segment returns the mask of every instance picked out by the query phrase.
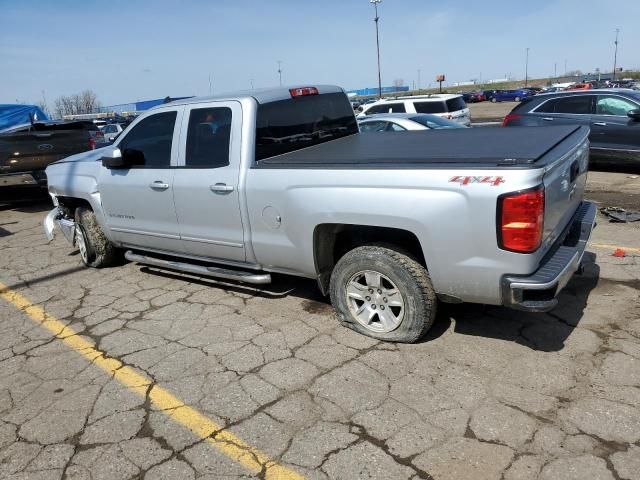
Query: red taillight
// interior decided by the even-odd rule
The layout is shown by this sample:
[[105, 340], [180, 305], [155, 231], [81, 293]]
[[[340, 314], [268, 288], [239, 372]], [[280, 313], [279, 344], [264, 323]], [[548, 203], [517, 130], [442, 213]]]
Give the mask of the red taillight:
[[501, 126], [504, 127], [510, 122], [522, 118], [522, 115], [517, 114], [513, 113], [509, 113], [504, 119]]
[[96, 137], [104, 137], [104, 133], [102, 131], [98, 131], [95, 133]]
[[94, 150], [96, 146], [96, 144], [95, 140], [91, 137], [90, 136], [88, 143], [88, 145], [90, 150]]
[[303, 96], [318, 95], [319, 93], [318, 89], [315, 87], [303, 87], [299, 88], [294, 88], [289, 90], [292, 98], [299, 97]]
[[541, 243], [544, 225], [544, 188], [541, 186], [534, 190], [504, 195], [498, 198], [498, 243], [500, 248], [520, 253], [531, 253], [538, 249]]

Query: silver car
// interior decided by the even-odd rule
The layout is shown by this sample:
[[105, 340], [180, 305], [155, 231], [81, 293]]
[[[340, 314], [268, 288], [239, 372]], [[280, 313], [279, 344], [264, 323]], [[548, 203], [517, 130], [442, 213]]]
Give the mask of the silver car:
[[459, 123], [435, 115], [425, 114], [415, 114], [400, 113], [396, 114], [383, 114], [371, 115], [359, 121], [360, 132], [406, 131], [469, 128]]

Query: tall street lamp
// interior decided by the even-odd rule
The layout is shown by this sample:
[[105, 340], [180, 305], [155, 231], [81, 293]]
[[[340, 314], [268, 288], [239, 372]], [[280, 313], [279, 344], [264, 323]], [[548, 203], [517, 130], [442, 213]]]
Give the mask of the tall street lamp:
[[377, 7], [377, 4], [383, 0], [369, 0], [374, 5], [375, 11], [375, 18], [374, 18], [376, 29], [376, 38], [377, 52], [377, 56], [378, 76], [379, 98], [382, 98], [381, 75], [380, 66], [380, 58], [379, 35], [379, 30], [378, 25], [379, 19]]
[[278, 61], [278, 69], [277, 71], [279, 75], [279, 85], [282, 86], [282, 72], [281, 65], [282, 61]]
[[618, 41], [619, 29], [616, 29], [616, 36], [614, 44], [615, 44], [614, 57], [613, 72], [612, 77], [612, 81], [615, 81], [617, 63], [617, 59]]
[[525, 88], [527, 87], [528, 83], [528, 64], [529, 52], [530, 48], [528, 46], [526, 49], [526, 53], [525, 72]]

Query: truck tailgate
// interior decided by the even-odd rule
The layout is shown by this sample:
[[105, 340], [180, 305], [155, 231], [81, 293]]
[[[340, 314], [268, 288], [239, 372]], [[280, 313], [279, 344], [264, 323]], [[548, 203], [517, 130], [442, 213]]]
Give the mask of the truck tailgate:
[[559, 236], [564, 232], [572, 217], [578, 208], [583, 198], [587, 178], [589, 155], [588, 129], [580, 128], [549, 154], [560, 155], [561, 159], [550, 165], [543, 178], [545, 192], [544, 239], [543, 247], [548, 248], [555, 243]]
[[0, 174], [5, 174], [43, 170], [51, 163], [63, 158], [89, 149], [88, 141], [89, 137], [86, 130], [55, 130], [53, 131], [35, 131], [19, 132], [0, 135]]

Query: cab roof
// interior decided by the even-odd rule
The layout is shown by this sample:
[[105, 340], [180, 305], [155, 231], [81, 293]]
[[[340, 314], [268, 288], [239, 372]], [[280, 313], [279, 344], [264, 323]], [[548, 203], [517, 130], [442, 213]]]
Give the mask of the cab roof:
[[[313, 85], [306, 84], [302, 85], [290, 85], [286, 86], [237, 91], [211, 96], [193, 97], [170, 102], [171, 105], [189, 105], [191, 104], [225, 100], [254, 99], [259, 103], [263, 104], [283, 100], [292, 99], [290, 89], [309, 87], [314, 87], [318, 89], [319, 94], [338, 93], [345, 91], [340, 87], [333, 85]], [[162, 107], [170, 104], [162, 104], [154, 108]]]

